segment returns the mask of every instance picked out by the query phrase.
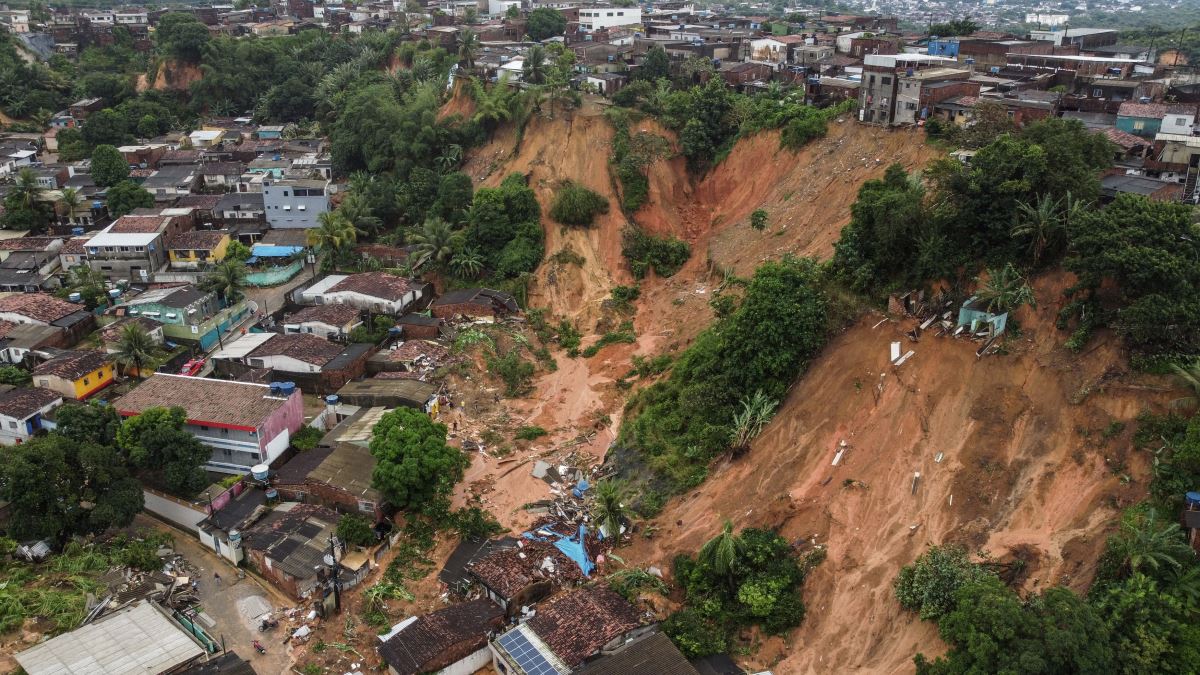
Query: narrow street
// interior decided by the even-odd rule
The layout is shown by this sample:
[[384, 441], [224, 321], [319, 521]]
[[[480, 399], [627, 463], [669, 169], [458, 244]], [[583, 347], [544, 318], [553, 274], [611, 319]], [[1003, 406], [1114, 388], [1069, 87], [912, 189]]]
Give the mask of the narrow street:
[[[201, 544], [196, 538], [141, 513], [135, 520], [135, 527], [170, 533], [174, 540], [174, 549], [200, 570], [198, 591], [203, 612], [215, 622], [212, 626], [206, 626], [206, 630], [226, 647], [251, 663], [259, 675], [277, 675], [288, 671], [292, 663], [291, 649], [282, 642], [286, 634], [283, 625], [266, 632], [259, 632], [258, 618], [266, 612], [294, 606], [290, 600], [274, 589], [263, 585], [249, 575], [239, 579], [237, 569]], [[251, 644], [256, 638], [266, 647], [266, 654], [258, 654]], [[214, 573], [220, 574], [220, 581], [215, 580]]]

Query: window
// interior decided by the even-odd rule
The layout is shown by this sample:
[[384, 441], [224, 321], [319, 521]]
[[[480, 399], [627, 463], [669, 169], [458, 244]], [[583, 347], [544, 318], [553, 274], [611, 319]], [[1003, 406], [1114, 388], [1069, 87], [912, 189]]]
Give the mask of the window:
[[285, 190], [284, 189], [283, 196], [287, 197], [290, 196], [289, 193], [289, 191]]
[[200, 428], [200, 429], [205, 431], [209, 430], [209, 427], [205, 425], [201, 425]]
[[890, 85], [892, 82], [892, 78], [889, 76], [883, 76], [881, 79], [881, 83], [884, 85]]
[[86, 386], [90, 384], [89, 378], [88, 377], [84, 377], [83, 380], [83, 384]]
[[1145, 125], [1144, 121], [1140, 120], [1136, 120], [1133, 125], [1134, 130], [1143, 130]]
[[1177, 117], [1175, 120], [1175, 125], [1178, 126], [1186, 126], [1187, 119], [1181, 117]]
[[15, 429], [17, 426], [16, 422], [12, 421], [9, 421], [8, 424], [10, 429]]
[[49, 383], [48, 379], [40, 379], [39, 382], [39, 386], [44, 387], [48, 387]]
[[1103, 92], [1102, 90], [1098, 88], [1094, 88], [1092, 92], [1092, 96], [1096, 98], [1102, 97], [1103, 96]]

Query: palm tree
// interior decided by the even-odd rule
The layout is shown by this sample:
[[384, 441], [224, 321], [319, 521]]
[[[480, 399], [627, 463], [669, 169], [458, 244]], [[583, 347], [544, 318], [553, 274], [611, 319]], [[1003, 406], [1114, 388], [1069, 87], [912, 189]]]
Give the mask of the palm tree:
[[153, 357], [156, 347], [155, 343], [148, 333], [137, 323], [129, 323], [121, 328], [114, 355], [115, 360], [127, 368], [132, 365], [140, 378], [144, 377], [142, 366]]
[[461, 160], [463, 155], [462, 145], [448, 144], [442, 154], [435, 159], [435, 163], [441, 173], [449, 173], [456, 167]]
[[534, 45], [526, 55], [523, 65], [523, 76], [525, 81], [531, 84], [541, 84], [545, 81], [547, 72], [546, 53], [545, 48], [540, 45]]
[[1171, 363], [1170, 366], [1179, 381], [1191, 391], [1191, 395], [1171, 401], [1171, 406], [1176, 408], [1195, 407], [1200, 400], [1200, 357], [1183, 363]]
[[29, 210], [35, 209], [44, 191], [35, 172], [30, 168], [26, 167], [21, 169], [17, 174], [15, 184], [9, 194], [17, 197], [17, 203]]
[[734, 456], [741, 455], [749, 449], [750, 442], [757, 436], [772, 417], [779, 402], [769, 399], [761, 390], [757, 390], [754, 395], [741, 401], [742, 410], [734, 416], [734, 427], [731, 444], [731, 451]]
[[599, 482], [594, 487], [594, 492], [592, 508], [592, 516], [596, 524], [604, 529], [607, 533], [607, 537], [615, 539], [619, 544], [622, 526], [627, 519], [625, 507], [622, 502], [627, 492], [627, 486], [622, 480], [610, 478]]
[[201, 288], [207, 291], [216, 292], [226, 306], [230, 306], [240, 301], [243, 296], [243, 290], [246, 286], [247, 271], [244, 263], [236, 260], [227, 260], [217, 264], [201, 283]]
[[733, 523], [729, 520], [725, 520], [721, 533], [704, 544], [698, 553], [698, 560], [712, 567], [715, 573], [726, 578], [733, 585], [739, 565], [739, 559], [743, 549], [743, 545], [740, 539], [733, 531]]
[[462, 279], [473, 279], [478, 278], [484, 267], [484, 262], [480, 253], [474, 249], [466, 249], [454, 255], [451, 259], [449, 264], [451, 269], [455, 275]]
[[1029, 240], [1029, 249], [1035, 267], [1040, 261], [1042, 256], [1052, 242], [1057, 241], [1062, 233], [1063, 223], [1060, 212], [1061, 202], [1047, 194], [1042, 194], [1033, 205], [1023, 202], [1018, 202], [1018, 222], [1011, 230], [1011, 237]]
[[365, 197], [358, 193], [350, 193], [342, 202], [337, 210], [354, 228], [357, 236], [377, 233], [383, 222], [373, 214]]
[[479, 47], [480, 43], [478, 35], [473, 31], [468, 29], [463, 31], [459, 36], [459, 50], [458, 54], [460, 64], [469, 69], [474, 67], [476, 53]]
[[1007, 263], [1003, 269], [987, 269], [987, 280], [982, 282], [978, 276], [975, 281], [981, 285], [976, 293], [977, 299], [984, 303], [988, 312], [1007, 312], [1015, 310], [1024, 303], [1036, 308], [1036, 297], [1024, 278], [1011, 263]]
[[309, 246], [338, 253], [357, 241], [357, 233], [353, 224], [339, 211], [321, 213], [318, 218], [320, 227], [308, 229], [307, 240]]
[[508, 84], [508, 74], [502, 74], [497, 84], [488, 91], [478, 80], [473, 84], [473, 97], [476, 102], [476, 111], [472, 120], [488, 129], [492, 134], [499, 123], [511, 119], [513, 112], [512, 100], [514, 95]]
[[440, 268], [450, 261], [461, 247], [463, 238], [461, 232], [455, 232], [445, 220], [436, 217], [426, 220], [421, 229], [410, 236], [410, 242], [415, 245], [415, 249], [417, 261], [413, 267], [419, 267], [426, 262], [432, 261], [435, 265]]
[[1149, 509], [1132, 513], [1123, 519], [1120, 532], [1110, 543], [1111, 548], [1119, 557], [1126, 573], [1130, 574], [1144, 571], [1152, 575], [1180, 569], [1186, 561], [1194, 561], [1195, 553], [1187, 544], [1180, 525], [1175, 522], [1160, 522], [1156, 510]]
[[78, 189], [71, 187], [65, 187], [60, 192], [60, 196], [57, 205], [62, 207], [62, 213], [60, 213], [60, 219], [71, 223], [75, 209], [83, 202], [83, 198]]

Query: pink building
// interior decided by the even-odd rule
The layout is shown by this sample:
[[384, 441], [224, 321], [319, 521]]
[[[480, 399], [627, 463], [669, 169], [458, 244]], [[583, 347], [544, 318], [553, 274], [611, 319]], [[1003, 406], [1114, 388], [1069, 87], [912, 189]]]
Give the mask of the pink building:
[[181, 407], [187, 412], [187, 431], [214, 450], [206, 468], [217, 473], [248, 474], [253, 466], [272, 462], [289, 447], [291, 438], [304, 424], [303, 404], [300, 391], [292, 385], [276, 386], [156, 373], [114, 403], [122, 416], [131, 417], [153, 407]]

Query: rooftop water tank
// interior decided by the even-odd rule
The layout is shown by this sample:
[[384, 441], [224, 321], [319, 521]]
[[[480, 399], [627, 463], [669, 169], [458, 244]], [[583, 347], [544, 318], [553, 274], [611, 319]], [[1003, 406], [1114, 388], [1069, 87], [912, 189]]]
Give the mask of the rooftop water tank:
[[85, 229], [82, 227], [73, 227], [71, 230], [71, 234], [75, 236], [82, 235], [85, 233]]
[[325, 396], [325, 400], [326, 404], [330, 406], [334, 406], [338, 404], [339, 400], [339, 396], [335, 394]]
[[239, 545], [241, 541], [242, 537], [240, 531], [236, 529], [231, 529], [228, 534], [230, 543], [235, 546]]
[[1185, 494], [1185, 504], [1188, 509], [1200, 509], [1200, 491], [1190, 491]]
[[285, 396], [290, 396], [295, 392], [297, 387], [295, 383], [290, 381], [280, 383], [280, 393]]
[[251, 473], [254, 480], [261, 481], [266, 481], [269, 476], [269, 465], [265, 464], [256, 464], [251, 469]]
[[81, 297], [81, 293], [77, 292], [71, 292], [68, 297], [69, 301], [73, 303], [77, 303], [81, 302], [82, 298]]
[[109, 298], [115, 299], [119, 298], [121, 294], [121, 289], [112, 289], [108, 291]]

